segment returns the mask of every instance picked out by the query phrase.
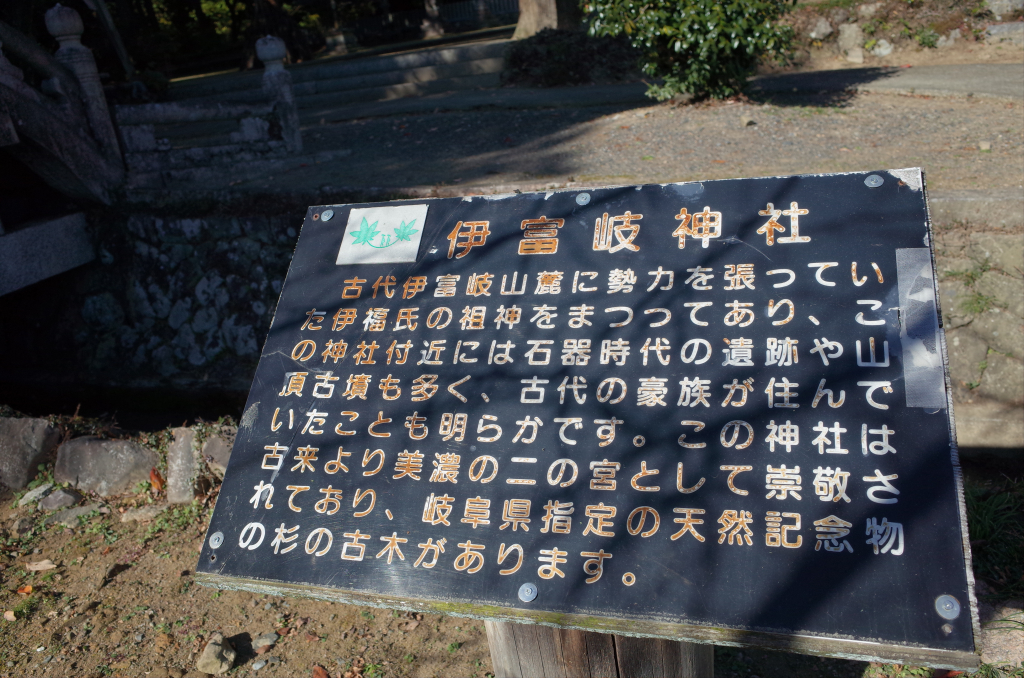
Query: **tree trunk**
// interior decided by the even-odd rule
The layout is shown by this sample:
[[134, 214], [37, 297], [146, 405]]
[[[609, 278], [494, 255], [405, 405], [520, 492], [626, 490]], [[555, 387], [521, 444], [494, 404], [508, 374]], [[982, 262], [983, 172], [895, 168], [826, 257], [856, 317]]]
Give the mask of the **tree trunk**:
[[713, 678], [714, 645], [688, 643], [668, 640], [631, 637], [553, 628], [544, 626], [493, 622], [487, 621], [485, 625], [496, 678], [659, 678]]
[[545, 28], [560, 29], [574, 29], [579, 27], [582, 22], [582, 13], [576, 0], [519, 0], [520, 13], [513, 39], [522, 39], [534, 35]]

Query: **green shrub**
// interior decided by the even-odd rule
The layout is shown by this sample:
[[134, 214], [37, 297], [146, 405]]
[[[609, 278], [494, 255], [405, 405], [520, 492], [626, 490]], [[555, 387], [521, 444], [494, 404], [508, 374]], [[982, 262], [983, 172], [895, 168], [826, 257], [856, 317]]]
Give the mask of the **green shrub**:
[[638, 77], [640, 52], [634, 49], [624, 37], [593, 37], [580, 30], [558, 30], [547, 28], [528, 38], [512, 42], [509, 48], [503, 80], [509, 84], [546, 87], [612, 82]]
[[734, 95], [742, 91], [760, 59], [767, 57], [784, 61], [793, 38], [793, 28], [778, 24], [778, 19], [787, 11], [791, 0], [651, 0], [643, 2], [636, 0], [584, 0], [592, 35], [603, 36], [626, 35], [634, 47], [642, 52], [642, 68], [647, 75], [663, 79], [663, 84], [649, 86], [648, 95], [661, 101], [682, 93], [720, 98]]
[[939, 38], [940, 37], [935, 31], [930, 28], [921, 28], [916, 33], [914, 37], [920, 46], [927, 48], [933, 48], [937, 47]]

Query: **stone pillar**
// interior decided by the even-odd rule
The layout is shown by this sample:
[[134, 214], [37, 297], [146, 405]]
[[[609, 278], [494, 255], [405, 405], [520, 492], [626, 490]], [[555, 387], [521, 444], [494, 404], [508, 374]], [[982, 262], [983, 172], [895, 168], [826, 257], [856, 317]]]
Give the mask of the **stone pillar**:
[[265, 69], [262, 82], [264, 91], [274, 102], [282, 126], [282, 136], [289, 151], [297, 153], [302, 151], [302, 141], [298, 114], [293, 92], [291, 75], [284, 68], [283, 61], [286, 55], [286, 47], [284, 41], [279, 38], [268, 35], [256, 42], [256, 56], [264, 63]]
[[85, 110], [94, 137], [97, 141], [104, 156], [110, 161], [122, 167], [120, 149], [92, 51], [81, 44], [80, 38], [85, 29], [80, 15], [71, 8], [57, 4], [45, 13], [45, 21], [48, 32], [57, 39], [60, 45], [55, 55], [57, 60], [73, 72], [80, 83], [84, 100]]
[[195, 432], [189, 428], [176, 428], [171, 430], [175, 440], [168, 446], [167, 461], [167, 498], [169, 503], [174, 504], [191, 503], [195, 496], [195, 483], [198, 473], [195, 445]]

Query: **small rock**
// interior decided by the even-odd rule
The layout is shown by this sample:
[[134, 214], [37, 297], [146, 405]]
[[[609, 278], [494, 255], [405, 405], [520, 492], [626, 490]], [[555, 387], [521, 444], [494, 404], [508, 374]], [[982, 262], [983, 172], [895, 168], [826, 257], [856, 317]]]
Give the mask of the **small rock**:
[[0, 422], [0, 483], [14, 490], [22, 489], [36, 475], [38, 466], [46, 456], [56, 447], [60, 440], [60, 434], [45, 419], [1, 417]]
[[885, 38], [879, 40], [870, 52], [877, 57], [884, 57], [892, 54], [894, 49], [891, 43], [889, 43]]
[[864, 4], [857, 6], [857, 13], [860, 19], [871, 19], [876, 13], [882, 3], [876, 2], [877, 3]]
[[183, 678], [186, 672], [182, 669], [178, 667], [168, 667], [167, 672], [170, 678]]
[[47, 482], [26, 493], [18, 502], [18, 506], [22, 507], [26, 505], [40, 500], [45, 497], [53, 491], [54, 487], [53, 483]]
[[828, 15], [829, 20], [834, 24], [839, 25], [844, 24], [850, 17], [849, 11], [842, 7], [836, 7], [829, 12]]
[[811, 29], [808, 33], [808, 37], [812, 40], [822, 40], [833, 33], [833, 29], [828, 20], [823, 17], [818, 17]]
[[275, 645], [279, 638], [278, 634], [272, 631], [261, 634], [252, 643], [252, 647], [256, 654], [261, 655], [271, 650]]
[[32, 520], [26, 517], [22, 517], [15, 521], [12, 527], [12, 531], [19, 535], [25, 534], [33, 528], [34, 524]]
[[940, 37], [936, 46], [939, 48], [945, 48], [953, 46], [958, 39], [961, 38], [961, 33], [959, 29], [954, 29], [946, 36]]
[[273, 606], [271, 602], [267, 602], [264, 606], [264, 610], [268, 610], [272, 609]]
[[135, 633], [134, 638], [135, 642], [140, 643], [143, 641], [144, 637], [145, 636], [141, 633]]
[[167, 499], [170, 504], [190, 503], [195, 498], [195, 482], [198, 472], [196, 455], [194, 450], [195, 432], [189, 428], [176, 428], [171, 431], [175, 439], [168, 447], [167, 458]]
[[844, 24], [839, 27], [838, 47], [841, 54], [847, 54], [852, 50], [857, 49], [861, 49], [865, 41], [863, 32], [860, 26], [856, 24]]
[[1001, 21], [1004, 16], [1010, 15], [1019, 10], [1024, 9], [1024, 3], [1020, 0], [986, 0], [985, 4], [995, 17], [997, 21]]
[[1014, 22], [991, 26], [985, 31], [986, 42], [993, 44], [997, 44], [1001, 42], [1009, 42], [1016, 45], [1024, 44], [1024, 22]]
[[979, 150], [985, 152], [991, 151], [991, 141], [981, 141], [978, 145]]
[[156, 452], [130, 441], [120, 440], [106, 440], [90, 436], [70, 440], [59, 447], [54, 472], [54, 480], [59, 483], [68, 482], [78, 489], [107, 496], [131, 490], [138, 483], [149, 480], [151, 469], [157, 465], [158, 459]]
[[742, 127], [756, 126], [757, 122], [753, 119], [748, 117], [741, 117], [740, 121]]
[[203, 672], [216, 675], [224, 673], [231, 669], [238, 654], [220, 632], [212, 633], [197, 662], [196, 669]]
[[125, 513], [121, 515], [121, 522], [123, 523], [136, 521], [141, 522], [148, 522], [154, 519], [167, 508], [167, 505], [162, 503], [128, 509]]
[[58, 489], [54, 491], [40, 501], [39, 502], [39, 509], [46, 511], [53, 511], [70, 507], [75, 506], [80, 503], [83, 498], [81, 494], [73, 490]]
[[275, 656], [268, 656], [267, 658], [267, 662], [271, 665], [273, 665], [281, 663], [281, 659]]
[[864, 53], [863, 49], [859, 47], [855, 47], [846, 51], [846, 55], [845, 57], [848, 62], [859, 64], [864, 63]]
[[49, 558], [38, 562], [29, 563], [25, 566], [26, 570], [34, 572], [39, 571], [45, 571], [54, 569], [57, 567]]
[[254, 662], [252, 666], [253, 670], [258, 671], [266, 666], [269, 663], [265, 660], [261, 659]]
[[73, 528], [78, 526], [80, 517], [85, 516], [94, 511], [99, 511], [101, 504], [97, 503], [93, 503], [84, 506], [65, 509], [49, 516], [44, 520], [44, 525], [61, 524], [66, 527]]

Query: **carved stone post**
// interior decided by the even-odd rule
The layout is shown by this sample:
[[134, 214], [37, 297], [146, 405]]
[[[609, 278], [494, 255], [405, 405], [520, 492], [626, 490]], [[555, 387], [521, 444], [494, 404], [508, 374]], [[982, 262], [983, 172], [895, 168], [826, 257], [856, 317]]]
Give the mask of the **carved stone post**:
[[61, 43], [55, 55], [56, 59], [74, 73], [81, 86], [87, 119], [104, 156], [118, 166], [122, 165], [120, 149], [93, 54], [90, 49], [82, 45], [80, 40], [84, 27], [81, 17], [74, 9], [57, 4], [45, 13], [45, 21], [48, 32]]
[[262, 82], [264, 91], [275, 103], [275, 109], [278, 113], [282, 128], [282, 136], [289, 151], [297, 153], [302, 151], [302, 141], [298, 113], [293, 91], [291, 75], [284, 68], [283, 61], [286, 55], [286, 47], [284, 41], [279, 38], [269, 35], [258, 40], [256, 44], [257, 57], [264, 63], [265, 69]]

